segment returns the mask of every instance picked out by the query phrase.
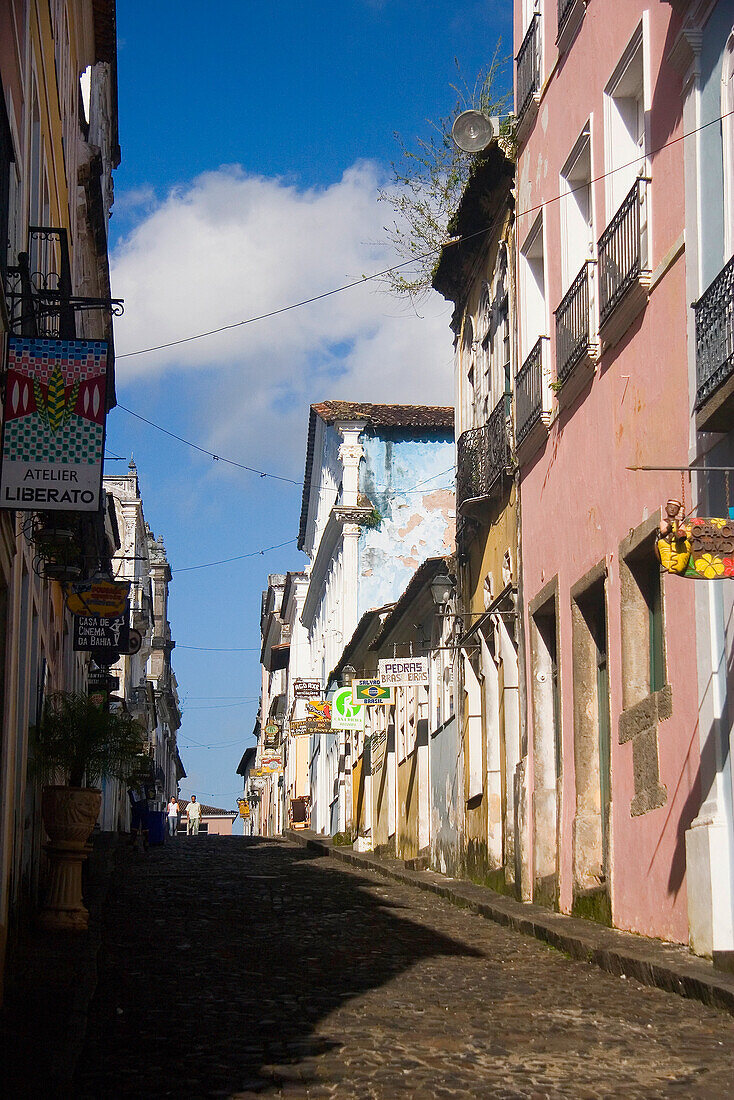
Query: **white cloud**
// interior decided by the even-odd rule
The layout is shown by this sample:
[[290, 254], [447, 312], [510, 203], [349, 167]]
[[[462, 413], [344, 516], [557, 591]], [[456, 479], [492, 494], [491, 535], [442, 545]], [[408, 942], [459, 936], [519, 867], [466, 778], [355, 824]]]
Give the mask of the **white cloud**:
[[211, 400], [201, 407], [202, 428], [214, 450], [257, 457], [276, 432], [289, 459], [302, 458], [308, 403], [329, 398], [451, 404], [452, 380], [449, 307], [435, 294], [422, 306], [420, 317], [372, 282], [291, 312], [158, 352], [125, 358], [124, 353], [174, 340], [272, 310], [328, 290], [394, 263], [396, 258], [383, 238], [384, 209], [377, 204], [378, 178], [375, 166], [362, 162], [349, 169], [339, 181], [324, 189], [302, 189], [287, 180], [252, 176], [233, 166], [210, 172], [172, 191], [164, 200], [147, 205], [135, 227], [115, 248], [112, 259], [113, 294], [125, 298], [125, 315], [116, 323], [117, 377], [120, 391], [133, 404], [129, 385], [184, 372], [200, 372]]

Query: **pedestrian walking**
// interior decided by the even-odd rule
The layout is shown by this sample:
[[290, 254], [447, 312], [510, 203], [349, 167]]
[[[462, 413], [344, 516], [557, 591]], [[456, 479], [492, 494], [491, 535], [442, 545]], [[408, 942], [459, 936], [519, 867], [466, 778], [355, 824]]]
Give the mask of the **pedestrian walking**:
[[196, 800], [196, 796], [193, 794], [187, 808], [187, 834], [198, 835], [199, 828], [201, 817], [201, 805]]
[[167, 806], [168, 828], [170, 837], [172, 837], [176, 835], [178, 824], [179, 807], [177, 802], [175, 796], [171, 796]]

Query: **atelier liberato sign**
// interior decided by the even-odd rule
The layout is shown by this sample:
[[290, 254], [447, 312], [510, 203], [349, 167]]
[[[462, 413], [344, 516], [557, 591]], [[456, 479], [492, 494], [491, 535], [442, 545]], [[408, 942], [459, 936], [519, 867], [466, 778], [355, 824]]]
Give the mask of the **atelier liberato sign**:
[[74, 626], [73, 645], [73, 651], [90, 651], [109, 650], [116, 653], [126, 652], [129, 647], [129, 623], [127, 614], [117, 617], [80, 616], [76, 614], [73, 619]]
[[361, 679], [352, 682], [352, 696], [355, 703], [367, 705], [391, 705], [394, 701], [392, 688], [380, 685], [379, 679]]
[[350, 686], [337, 689], [333, 696], [331, 703], [331, 728], [337, 730], [360, 731], [364, 729], [365, 719], [365, 708], [360, 704], [354, 704], [352, 697], [352, 688]]
[[105, 341], [69, 340], [8, 336], [7, 372], [2, 433], [2, 466], [0, 470], [0, 508], [29, 511], [96, 511], [100, 509], [105, 431], [108, 346]]
[[383, 686], [396, 686], [429, 685], [429, 669], [427, 657], [415, 657], [413, 658], [405, 658], [383, 659], [378, 662], [379, 683]]

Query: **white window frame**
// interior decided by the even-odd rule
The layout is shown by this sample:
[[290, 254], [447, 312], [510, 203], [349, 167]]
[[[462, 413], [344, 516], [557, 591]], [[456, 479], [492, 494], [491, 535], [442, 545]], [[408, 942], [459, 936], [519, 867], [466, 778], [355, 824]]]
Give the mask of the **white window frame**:
[[[562, 290], [564, 294], [578, 275], [584, 263], [595, 256], [595, 229], [596, 223], [594, 201], [591, 123], [590, 118], [578, 138], [561, 171], [559, 183], [561, 223], [561, 246]], [[572, 237], [583, 237], [582, 225], [583, 217], [577, 197], [577, 189], [586, 185], [588, 189], [588, 209], [587, 213], [588, 241], [572, 251], [567, 247]], [[581, 162], [588, 157], [588, 171], [581, 176]]]
[[[545, 258], [547, 254], [545, 238], [544, 211], [541, 210], [525, 238], [520, 250], [522, 327], [521, 336], [522, 353], [520, 359], [522, 365], [541, 336], [547, 336], [549, 328], [548, 315], [548, 276]], [[532, 262], [538, 258], [534, 255], [538, 250], [539, 245], [543, 269], [542, 288], [532, 271]]]
[[[643, 16], [605, 88], [604, 97], [605, 160], [606, 184], [605, 188], [606, 220], [607, 226], [629, 192], [635, 177], [649, 176], [650, 124], [651, 91], [650, 86], [649, 29], [648, 13], [644, 11]], [[639, 107], [638, 137], [629, 142], [624, 136], [630, 134], [629, 126], [624, 117], [625, 109], [621, 104], [629, 100], [637, 100]], [[624, 139], [627, 151], [620, 151], [620, 138]], [[638, 80], [635, 70], [639, 65], [640, 71]], [[634, 153], [632, 147], [636, 143], [638, 154]]]
[[724, 192], [724, 211], [723, 209], [725, 263], [734, 255], [734, 117], [732, 113], [734, 109], [734, 26], [726, 44], [723, 59], [722, 70], [721, 102], [723, 157]]

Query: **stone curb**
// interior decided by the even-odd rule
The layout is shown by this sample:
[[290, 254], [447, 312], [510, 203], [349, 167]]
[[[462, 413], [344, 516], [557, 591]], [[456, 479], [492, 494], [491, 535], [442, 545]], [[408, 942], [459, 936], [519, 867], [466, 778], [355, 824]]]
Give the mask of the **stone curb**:
[[307, 832], [288, 830], [285, 837], [315, 852], [376, 873], [382, 876], [432, 893], [456, 905], [525, 935], [532, 936], [576, 959], [592, 963], [612, 974], [636, 979], [640, 983], [693, 999], [734, 1014], [734, 977], [714, 969], [713, 965], [690, 954], [684, 947], [646, 938], [554, 912], [529, 903], [523, 903], [467, 881], [452, 879], [434, 872], [406, 870], [398, 860], [377, 859], [374, 854], [355, 853], [351, 849], [333, 845], [325, 838]]

